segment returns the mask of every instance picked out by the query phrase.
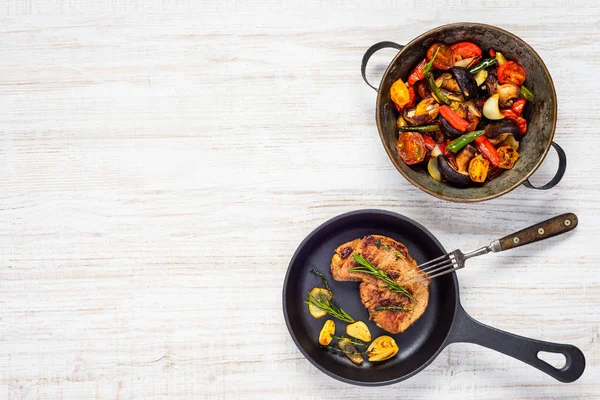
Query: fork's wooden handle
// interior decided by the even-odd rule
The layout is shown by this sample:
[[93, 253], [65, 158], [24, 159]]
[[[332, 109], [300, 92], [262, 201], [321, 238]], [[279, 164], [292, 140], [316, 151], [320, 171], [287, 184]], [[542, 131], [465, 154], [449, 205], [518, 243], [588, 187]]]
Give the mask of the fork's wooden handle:
[[577, 216], [572, 213], [567, 213], [555, 217], [537, 224], [515, 233], [509, 235], [499, 240], [501, 250], [506, 250], [521, 246], [538, 241], [573, 230], [577, 226], [578, 222]]

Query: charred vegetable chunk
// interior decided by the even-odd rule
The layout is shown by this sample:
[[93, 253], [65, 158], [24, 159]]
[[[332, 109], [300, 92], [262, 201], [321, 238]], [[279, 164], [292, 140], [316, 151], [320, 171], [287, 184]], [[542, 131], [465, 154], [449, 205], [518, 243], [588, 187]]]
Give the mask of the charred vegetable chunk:
[[332, 336], [335, 332], [335, 322], [332, 320], [327, 320], [322, 328], [320, 332], [319, 339], [319, 344], [323, 346], [326, 346], [330, 344], [333, 339]]
[[360, 365], [364, 360], [362, 354], [358, 350], [356, 346], [351, 343], [348, 339], [343, 339], [338, 342], [338, 346], [345, 355], [355, 364]]
[[346, 333], [350, 336], [365, 342], [371, 342], [371, 334], [366, 324], [361, 321], [357, 321], [357, 322], [347, 325], [346, 329]]
[[457, 67], [452, 67], [451, 71], [455, 78], [461, 91], [464, 96], [465, 100], [469, 100], [476, 97], [478, 93], [478, 86], [476, 81], [472, 74], [469, 73], [465, 68]]
[[370, 345], [367, 349], [368, 360], [371, 362], [377, 362], [386, 360], [391, 358], [397, 354], [399, 349], [396, 343], [392, 337], [384, 335], [375, 339]]
[[500, 163], [497, 165], [501, 168], [506, 169], [512, 169], [515, 163], [519, 159], [519, 155], [516, 150], [515, 150], [510, 146], [503, 146], [498, 149], [498, 154], [500, 158]]
[[468, 170], [471, 180], [475, 182], [481, 183], [485, 181], [489, 168], [490, 163], [479, 154], [470, 161]]
[[424, 160], [426, 153], [426, 149], [424, 140], [421, 134], [417, 132], [404, 132], [399, 135], [397, 146], [398, 152], [400, 156], [406, 164], [411, 165], [416, 164]]

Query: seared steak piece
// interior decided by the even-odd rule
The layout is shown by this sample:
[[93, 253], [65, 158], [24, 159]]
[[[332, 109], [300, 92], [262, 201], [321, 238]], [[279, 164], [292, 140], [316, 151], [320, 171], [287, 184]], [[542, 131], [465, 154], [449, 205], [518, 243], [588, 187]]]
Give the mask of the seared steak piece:
[[[394, 334], [403, 332], [423, 314], [428, 304], [429, 296], [429, 281], [409, 284], [403, 284], [419, 274], [416, 267], [417, 263], [409, 254], [404, 245], [388, 237], [377, 235], [370, 235], [361, 239], [357, 239], [343, 244], [336, 249], [331, 264], [331, 272], [334, 279], [340, 281], [361, 281], [359, 290], [361, 301], [369, 311], [370, 317], [378, 326], [387, 331]], [[353, 272], [349, 270], [360, 265], [354, 260], [353, 254], [360, 254], [376, 268], [385, 272], [388, 276], [406, 289], [417, 301], [412, 300], [401, 294], [394, 293], [385, 287], [386, 283], [368, 274]], [[384, 309], [376, 310], [377, 307], [392, 307], [392, 309]]]

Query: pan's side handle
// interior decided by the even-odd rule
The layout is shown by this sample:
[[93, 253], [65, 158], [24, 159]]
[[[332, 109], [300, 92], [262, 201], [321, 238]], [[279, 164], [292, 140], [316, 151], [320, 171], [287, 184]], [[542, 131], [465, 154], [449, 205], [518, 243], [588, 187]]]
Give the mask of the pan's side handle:
[[540, 190], [547, 190], [552, 188], [558, 184], [561, 180], [565, 173], [567, 165], [567, 160], [566, 155], [563, 149], [555, 142], [550, 142], [558, 154], [559, 160], [559, 164], [558, 169], [555, 175], [551, 180], [551, 181], [539, 187], [532, 185], [528, 178], [523, 184], [528, 188]]
[[[583, 374], [585, 367], [585, 358], [580, 349], [572, 345], [551, 343], [523, 337], [499, 330], [481, 323], [475, 320], [465, 312], [463, 308], [459, 305], [453, 326], [446, 343], [466, 342], [477, 344], [497, 351], [515, 358], [528, 364], [544, 372], [562, 382], [572, 382], [576, 380]], [[562, 368], [558, 369], [537, 357], [539, 352], [559, 353], [565, 356], [566, 362]]]
[[374, 44], [370, 47], [365, 53], [362, 59], [361, 68], [361, 72], [363, 79], [365, 83], [376, 91], [379, 89], [369, 83], [366, 76], [366, 68], [369, 60], [373, 54], [382, 49], [387, 48], [394, 48], [398, 50], [402, 50], [405, 46], [389, 41], [385, 41]]

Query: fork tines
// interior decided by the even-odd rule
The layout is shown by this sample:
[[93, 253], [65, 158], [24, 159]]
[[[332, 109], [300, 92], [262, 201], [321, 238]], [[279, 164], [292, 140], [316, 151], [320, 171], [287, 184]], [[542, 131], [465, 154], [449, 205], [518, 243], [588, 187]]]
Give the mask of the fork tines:
[[415, 274], [409, 276], [403, 284], [410, 284], [417, 283], [435, 278], [446, 274], [461, 268], [461, 266], [455, 250], [454, 252], [448, 253], [429, 261], [415, 267]]

